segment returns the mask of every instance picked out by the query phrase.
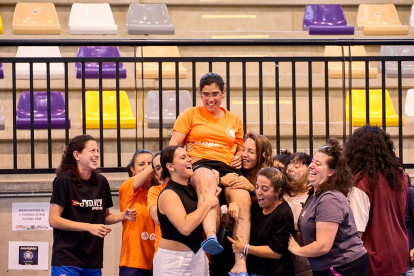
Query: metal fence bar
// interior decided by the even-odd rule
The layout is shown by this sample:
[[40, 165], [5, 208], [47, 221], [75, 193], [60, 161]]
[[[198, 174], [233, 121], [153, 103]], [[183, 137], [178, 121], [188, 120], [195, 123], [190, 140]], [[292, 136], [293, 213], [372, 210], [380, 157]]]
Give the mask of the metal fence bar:
[[263, 66], [262, 62], [259, 62], [259, 132], [262, 136], [263, 134]]
[[246, 85], [247, 87], [246, 80], [246, 62], [242, 62], [242, 89], [243, 107], [243, 118], [244, 134], [247, 133], [247, 106], [246, 102], [247, 94], [247, 90]]
[[385, 61], [381, 61], [382, 69], [382, 91], [382, 126], [384, 130], [385, 132], [386, 130], [386, 91], [386, 72], [385, 65], [386, 67]]
[[[121, 146], [121, 133], [120, 128], [121, 130], [120, 105], [120, 85], [119, 78], [120, 80], [119, 67], [119, 62], [115, 62], [116, 68], [116, 113], [117, 143], [117, 161], [118, 167], [121, 167], [121, 151], [122, 153]], [[136, 120], [138, 119], [135, 116]]]
[[275, 62], [275, 90], [276, 110], [276, 154], [279, 154], [281, 149], [280, 140], [280, 89], [279, 70], [279, 62]]
[[48, 129], [47, 127], [48, 137], [48, 168], [52, 168], [52, 154], [51, 135], [51, 102], [50, 73], [50, 63], [46, 61], [46, 70], [47, 90], [47, 123]]
[[369, 78], [369, 63], [367, 60], [365, 63], [365, 83], [366, 101], [366, 124], [369, 124], [370, 122], [370, 103]]
[[162, 117], [163, 119], [162, 112], [163, 108], [162, 97], [162, 88], [163, 84], [162, 71], [162, 62], [158, 62], [159, 70], [158, 74], [159, 78], [159, 150], [162, 150], [164, 146], [163, 145], [163, 122]]
[[328, 139], [330, 136], [330, 132], [329, 123], [330, 119], [329, 114], [329, 78], [328, 63], [329, 62], [325, 61], [325, 70], [324, 74], [325, 80], [325, 140], [329, 140]]
[[294, 62], [292, 62], [292, 111], [293, 135], [293, 152], [295, 153], [297, 150], [297, 131], [296, 104], [296, 63]]
[[399, 142], [399, 157], [402, 163], [403, 163], [403, 128], [402, 130], [403, 123], [402, 118], [403, 120], [402, 109], [403, 111], [402, 102], [402, 71], [401, 64], [402, 66], [402, 61], [398, 61], [398, 114], [399, 118], [398, 122]]
[[30, 134], [31, 154], [31, 168], [34, 169], [35, 167], [35, 148], [34, 143], [35, 145], [34, 128], [34, 85], [33, 74], [34, 76], [33, 69], [33, 62], [30, 62], [29, 65], [30, 86], [30, 119], [31, 123]]
[[16, 118], [16, 108], [17, 102], [16, 98], [17, 94], [16, 87], [16, 64], [14, 61], [12, 64], [12, 93], [13, 93], [12, 97], [13, 107], [12, 106], [13, 114], [13, 169], [17, 169], [17, 137]]
[[313, 94], [312, 96], [313, 92], [312, 71], [312, 62], [309, 61], [308, 64], [308, 88], [309, 108], [309, 149], [310, 155], [313, 155]]
[[104, 106], [103, 99], [103, 80], [102, 75], [103, 77], [102, 70], [102, 62], [98, 62], [99, 68], [99, 131], [100, 135], [99, 140], [100, 144], [99, 148], [100, 152], [100, 166], [104, 168], [104, 136], [103, 127], [104, 123], [103, 118], [103, 104]]

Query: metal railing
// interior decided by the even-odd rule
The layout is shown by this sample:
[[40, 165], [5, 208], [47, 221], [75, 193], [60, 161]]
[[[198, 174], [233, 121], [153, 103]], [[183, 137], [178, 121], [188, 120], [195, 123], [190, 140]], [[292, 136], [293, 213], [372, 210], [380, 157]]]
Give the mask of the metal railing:
[[[306, 64], [308, 69], [307, 80], [308, 85], [307, 90], [309, 114], [308, 147], [311, 154], [314, 149], [314, 113], [313, 102], [314, 82], [316, 77], [313, 73], [313, 64], [318, 63], [323, 63], [325, 68], [322, 78], [324, 78], [325, 138], [329, 138], [331, 134], [330, 123], [330, 92], [328, 72], [328, 63], [333, 62], [342, 62], [342, 83], [341, 87], [343, 104], [342, 125], [342, 138], [344, 143], [352, 131], [352, 115], [347, 123], [345, 105], [346, 93], [349, 92], [349, 114], [352, 114], [352, 92], [353, 85], [352, 78], [345, 79], [345, 62], [349, 62], [349, 76], [352, 70], [351, 63], [359, 61], [365, 62], [366, 118], [366, 123], [369, 123], [369, 98], [370, 80], [368, 75], [369, 62], [378, 62], [382, 63], [381, 85], [383, 101], [382, 108], [382, 127], [386, 129], [385, 119], [386, 61], [396, 61], [398, 65], [398, 76], [397, 95], [399, 124], [398, 129], [398, 155], [403, 161], [404, 146], [402, 94], [403, 89], [401, 67], [402, 61], [414, 61], [414, 56], [395, 57], [371, 56], [364, 57], [356, 56], [328, 57], [318, 56], [230, 57], [180, 57], [174, 58], [158, 57], [154, 58], [136, 57], [135, 53], [140, 46], [200, 46], [204, 47], [227, 46], [231, 47], [248, 46], [315, 46], [336, 45], [347, 47], [354, 45], [414, 45], [414, 40], [390, 39], [385, 40], [351, 39], [276, 40], [272, 39], [265, 40], [0, 40], [0, 47], [23, 46], [129, 46], [134, 48], [134, 57], [110, 58], [78, 58], [74, 57], [50, 58], [21, 58], [1, 57], [0, 62], [4, 64], [11, 64], [13, 125], [12, 145], [13, 149], [13, 163], [12, 168], [0, 169], [0, 174], [15, 174], [24, 173], [33, 174], [54, 172], [55, 168], [52, 161], [52, 142], [50, 89], [50, 63], [64, 63], [64, 88], [66, 115], [65, 144], [70, 140], [68, 124], [70, 113], [68, 65], [77, 62], [82, 63], [82, 83], [81, 87], [82, 101], [82, 133], [86, 133], [85, 82], [85, 64], [89, 62], [98, 62], [100, 75], [102, 76], [102, 64], [106, 62], [114, 62], [116, 70], [116, 85], [117, 117], [116, 146], [117, 166], [105, 166], [105, 140], [103, 128], [103, 114], [102, 95], [103, 89], [102, 78], [99, 79], [100, 118], [99, 139], [99, 146], [101, 155], [100, 168], [102, 172], [119, 172], [124, 171], [122, 164], [122, 140], [120, 125], [119, 93], [120, 89], [119, 74], [119, 63], [134, 63], [134, 69], [137, 63], [156, 62], [159, 67], [159, 81], [158, 85], [159, 97], [159, 150], [165, 146], [162, 117], [163, 63], [168, 62], [175, 62], [176, 116], [179, 112], [179, 94], [180, 86], [178, 70], [181, 62], [191, 64], [191, 81], [193, 106], [196, 106], [197, 90], [197, 65], [201, 63], [208, 64], [209, 71], [213, 71], [215, 64], [225, 64], [225, 77], [227, 81], [226, 101], [227, 109], [231, 110], [232, 106], [231, 102], [233, 89], [231, 65], [240, 64], [242, 73], [241, 74], [242, 120], [245, 131], [249, 131], [248, 120], [247, 70], [246, 66], [250, 64], [257, 64], [259, 114], [258, 119], [258, 132], [263, 134], [266, 122], [263, 120], [264, 100], [263, 66], [270, 64], [274, 67], [274, 72], [266, 73], [274, 78], [273, 94], [275, 99], [274, 111], [275, 125], [275, 147], [278, 153], [284, 147], [281, 143], [281, 126], [282, 122], [280, 111], [281, 104], [280, 69], [281, 64], [289, 64], [291, 68], [292, 132], [292, 148], [295, 153], [298, 149], [297, 94], [297, 78], [296, 69], [298, 64]], [[31, 122], [30, 137], [30, 168], [22, 169], [18, 161], [18, 140], [16, 126], [17, 87], [16, 70], [16, 63], [30, 63]], [[35, 90], [33, 82], [33, 67], [34, 63], [46, 63], [47, 73], [48, 121], [47, 137], [48, 151], [48, 167], [38, 168], [35, 163], [35, 145], [36, 145], [33, 110], [33, 94]], [[141, 137], [136, 131], [136, 141], [140, 140], [145, 146], [144, 124]], [[139, 88], [136, 83], [136, 72], [134, 72], [135, 84], [135, 91], [144, 90], [144, 84]], [[405, 163], [406, 168], [414, 168], [414, 163]]]

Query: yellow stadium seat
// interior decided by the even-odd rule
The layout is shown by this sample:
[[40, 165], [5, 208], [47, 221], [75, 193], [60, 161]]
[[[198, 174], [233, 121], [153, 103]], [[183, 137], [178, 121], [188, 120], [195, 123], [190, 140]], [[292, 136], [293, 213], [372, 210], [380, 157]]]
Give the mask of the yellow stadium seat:
[[61, 27], [56, 11], [54, 3], [17, 3], [15, 9], [13, 20], [13, 34], [34, 34], [38, 35], [47, 34], [61, 34]]
[[[352, 90], [352, 126], [362, 126], [366, 124], [366, 94], [365, 90]], [[369, 90], [369, 121], [371, 125], [382, 126], [382, 90], [380, 89]], [[389, 94], [387, 90], [385, 90], [386, 118], [386, 126], [398, 126], [398, 116], [395, 111]], [[349, 92], [346, 99], [346, 117], [349, 122]], [[404, 126], [404, 118], [402, 118], [402, 122]]]
[[[86, 91], [85, 96], [86, 120], [86, 128], [91, 129], [95, 129], [100, 128], [99, 95], [99, 91]], [[113, 128], [117, 128], [117, 118], [116, 95], [116, 91], [102, 91], [103, 101], [103, 128], [108, 129]], [[131, 108], [128, 97], [125, 91], [119, 91], [120, 111], [120, 128], [136, 128], [136, 118], [133, 117]], [[82, 116], [82, 109], [81, 111], [81, 118]]]
[[[329, 78], [338, 79], [342, 78], [342, 62], [329, 62], [328, 67], [329, 65]], [[352, 78], [365, 78], [365, 62], [361, 61], [357, 62], [353, 61], [352, 64]], [[327, 57], [335, 57], [342, 56], [342, 51], [341, 46], [326, 46], [324, 56]], [[351, 46], [351, 56], [367, 56], [364, 46]], [[376, 78], [378, 73], [377, 68], [373, 68], [369, 67], [369, 78]], [[345, 62], [345, 78], [349, 78], [349, 62]], [[346, 46], [344, 46], [344, 54], [347, 58], [349, 55], [349, 48]]]
[[364, 35], [407, 35], [409, 31], [408, 25], [401, 25], [401, 23], [396, 9], [394, 4], [360, 4], [358, 9], [357, 20], [357, 24], [362, 30]]
[[[143, 49], [143, 57], [180, 57], [180, 55], [177, 46], [144, 46]], [[144, 74], [144, 79], [153, 78], [159, 78], [159, 71], [158, 62], [145, 62], [143, 66]], [[170, 78], [175, 78], [175, 62], [162, 62], [162, 77], [172, 79]], [[183, 67], [184, 66], [179, 62], [179, 78], [186, 78], [187, 73], [187, 69]], [[141, 80], [142, 76], [141, 63], [137, 63], [137, 78]], [[141, 57], [141, 51], [137, 50], [137, 57]]]
[[3, 32], [3, 28], [2, 19], [0, 15], [0, 34], [3, 34], [4, 30]]

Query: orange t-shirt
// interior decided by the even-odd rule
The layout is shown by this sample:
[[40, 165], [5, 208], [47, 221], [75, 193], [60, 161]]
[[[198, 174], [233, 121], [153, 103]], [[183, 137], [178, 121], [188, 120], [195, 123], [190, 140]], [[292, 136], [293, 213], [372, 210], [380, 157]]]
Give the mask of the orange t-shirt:
[[155, 224], [149, 215], [147, 208], [147, 197], [148, 191], [139, 187], [134, 193], [133, 186], [133, 177], [131, 177], [122, 184], [119, 189], [119, 203], [120, 211], [124, 212], [126, 208], [131, 208], [137, 210], [137, 216], [136, 221], [123, 220], [122, 244], [120, 262], [119, 266], [123, 266], [133, 268], [138, 268], [151, 270], [153, 261], [155, 237]]
[[[165, 188], [166, 184], [159, 184], [161, 185], [151, 187], [148, 192], [147, 201], [147, 209], [149, 213], [150, 208], [154, 206], [157, 206], [158, 197], [161, 192]], [[156, 252], [157, 252], [159, 243], [162, 235], [161, 234], [161, 230], [159, 225], [155, 224], [155, 243], [154, 245], [155, 249], [154, 256]]]
[[182, 133], [186, 135], [185, 142], [194, 142], [193, 148], [191, 152], [189, 152], [190, 156], [198, 157], [200, 158], [223, 162], [228, 165], [231, 165], [231, 161], [236, 151], [237, 145], [243, 145], [243, 127], [242, 123], [238, 117], [227, 110], [221, 107], [225, 114], [223, 117], [217, 119], [201, 105], [197, 107], [189, 108], [180, 115], [175, 122], [173, 130]]

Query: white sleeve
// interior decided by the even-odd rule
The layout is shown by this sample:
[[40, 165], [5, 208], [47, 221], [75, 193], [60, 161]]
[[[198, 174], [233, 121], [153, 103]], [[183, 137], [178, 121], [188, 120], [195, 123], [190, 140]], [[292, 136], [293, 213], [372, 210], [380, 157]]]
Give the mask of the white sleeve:
[[369, 219], [370, 203], [368, 195], [364, 192], [356, 187], [353, 187], [351, 191], [348, 196], [350, 201], [350, 205], [353, 213], [356, 225], [358, 232], [365, 232], [366, 227]]

